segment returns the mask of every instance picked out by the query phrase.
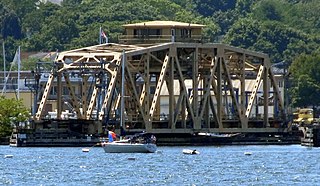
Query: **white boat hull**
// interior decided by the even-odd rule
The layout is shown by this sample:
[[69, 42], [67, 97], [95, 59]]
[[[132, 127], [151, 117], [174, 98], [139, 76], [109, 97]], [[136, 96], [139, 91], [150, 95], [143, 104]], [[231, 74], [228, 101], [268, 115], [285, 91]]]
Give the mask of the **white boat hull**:
[[137, 143], [126, 143], [116, 142], [113, 142], [109, 143], [103, 143], [102, 146], [105, 152], [108, 153], [153, 153], [157, 150], [157, 146], [155, 144], [149, 143], [145, 144]]

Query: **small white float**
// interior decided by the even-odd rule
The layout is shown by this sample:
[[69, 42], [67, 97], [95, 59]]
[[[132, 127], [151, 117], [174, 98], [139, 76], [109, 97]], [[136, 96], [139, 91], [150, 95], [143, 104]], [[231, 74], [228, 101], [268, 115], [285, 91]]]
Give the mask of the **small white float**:
[[88, 148], [82, 148], [82, 152], [89, 152], [91, 150]]
[[13, 158], [13, 155], [7, 154], [9, 155], [4, 155], [4, 158]]
[[196, 150], [187, 149], [183, 149], [182, 153], [183, 151], [183, 154], [187, 154], [192, 155], [200, 154], [200, 152]]

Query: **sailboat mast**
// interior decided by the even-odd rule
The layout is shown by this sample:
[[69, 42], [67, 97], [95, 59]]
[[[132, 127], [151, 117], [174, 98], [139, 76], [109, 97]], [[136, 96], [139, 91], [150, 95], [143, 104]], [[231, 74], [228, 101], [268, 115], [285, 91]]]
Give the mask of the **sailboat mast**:
[[121, 115], [120, 118], [121, 116], [120, 121], [120, 126], [123, 127], [124, 121], [124, 97], [125, 99], [124, 92], [124, 84], [125, 68], [125, 50], [123, 50], [122, 57], [122, 68], [121, 83], [121, 106], [120, 104], [121, 113], [120, 113]]
[[6, 63], [5, 50], [5, 44], [4, 39], [2, 43], [3, 45], [3, 58], [4, 72], [3, 70], [4, 76], [4, 81], [5, 83], [6, 73]]
[[20, 99], [20, 82], [19, 84], [20, 78], [20, 65], [21, 61], [20, 56], [20, 45], [18, 48], [18, 71], [17, 86], [17, 99]]

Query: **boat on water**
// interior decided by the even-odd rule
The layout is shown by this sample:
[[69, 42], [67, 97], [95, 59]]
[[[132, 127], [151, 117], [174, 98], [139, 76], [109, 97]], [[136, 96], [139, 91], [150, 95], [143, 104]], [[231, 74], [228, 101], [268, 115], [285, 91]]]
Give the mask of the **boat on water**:
[[200, 154], [200, 152], [196, 150], [187, 149], [183, 149], [182, 153], [183, 151], [183, 154], [195, 155]]
[[157, 148], [156, 144], [150, 143], [137, 143], [131, 142], [127, 140], [119, 140], [121, 141], [116, 141], [112, 142], [102, 143], [102, 146], [105, 152], [108, 153], [154, 153], [157, 149]]
[[146, 133], [141, 133], [127, 137], [127, 139], [120, 140], [118, 141], [114, 141], [112, 140], [112, 136], [109, 136], [109, 138], [108, 142], [106, 142], [102, 141], [101, 144], [103, 148], [106, 153], [154, 153], [157, 149], [156, 143], [156, 139], [154, 135]]

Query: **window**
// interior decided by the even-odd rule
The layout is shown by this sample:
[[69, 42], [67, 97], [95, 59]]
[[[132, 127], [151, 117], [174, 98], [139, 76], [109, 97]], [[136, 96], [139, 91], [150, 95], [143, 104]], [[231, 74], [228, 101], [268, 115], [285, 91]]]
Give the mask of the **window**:
[[191, 38], [191, 29], [181, 29], [181, 37], [184, 38]]
[[148, 31], [148, 35], [151, 36], [160, 36], [161, 34], [161, 30], [159, 29], [149, 29]]
[[144, 37], [148, 35], [148, 29], [134, 29], [134, 37], [139, 38], [140, 37]]

